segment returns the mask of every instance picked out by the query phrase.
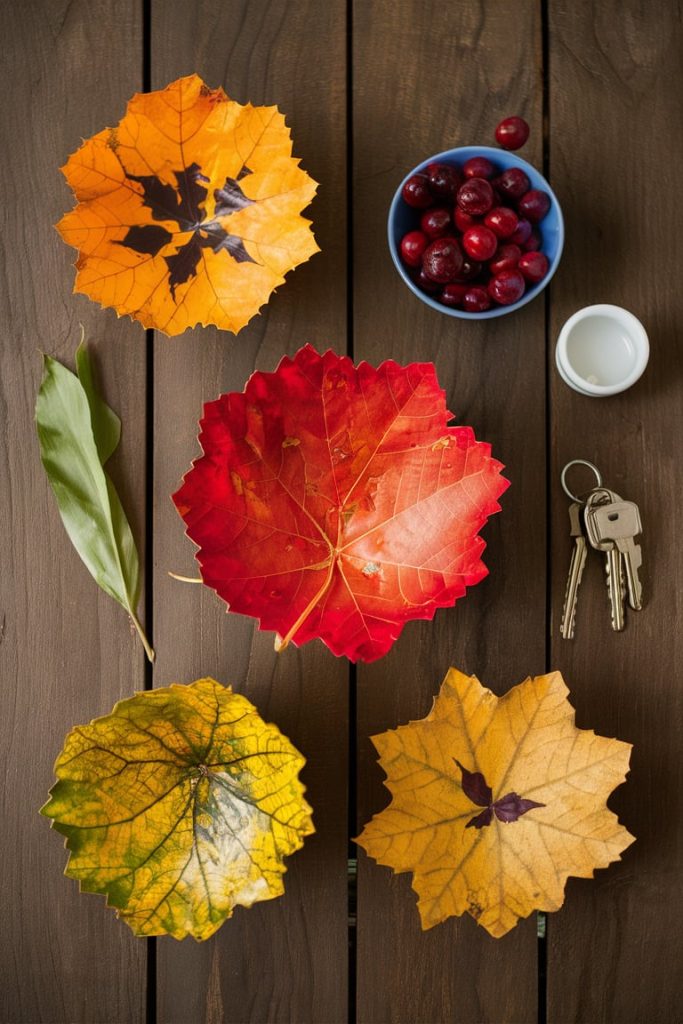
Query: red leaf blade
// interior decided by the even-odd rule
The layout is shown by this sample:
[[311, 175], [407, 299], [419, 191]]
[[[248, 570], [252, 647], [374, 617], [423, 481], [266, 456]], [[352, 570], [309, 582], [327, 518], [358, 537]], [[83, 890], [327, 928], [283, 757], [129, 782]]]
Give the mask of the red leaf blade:
[[490, 445], [476, 441], [469, 427], [448, 427], [450, 416], [432, 364], [413, 364], [403, 367], [389, 360], [377, 368], [306, 346], [292, 359], [286, 356], [274, 373], [254, 373], [242, 393], [232, 393], [206, 405], [199, 435], [204, 455], [195, 462], [174, 499], [191, 539], [197, 544], [203, 579], [236, 611], [259, 618], [260, 625], [299, 645], [319, 636], [336, 655], [371, 661], [386, 653], [408, 620], [433, 617], [437, 608], [451, 605], [488, 572], [479, 558], [485, 545], [478, 534], [508, 483], [500, 474], [502, 466], [490, 457]]

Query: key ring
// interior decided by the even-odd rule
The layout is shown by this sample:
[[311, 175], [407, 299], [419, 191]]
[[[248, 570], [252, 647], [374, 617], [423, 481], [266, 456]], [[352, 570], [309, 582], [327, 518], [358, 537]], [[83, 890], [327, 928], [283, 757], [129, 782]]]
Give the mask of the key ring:
[[576, 465], [582, 465], [588, 467], [594, 473], [597, 483], [597, 488], [602, 487], [603, 483], [602, 477], [599, 470], [589, 461], [581, 459], [575, 459], [566, 464], [561, 473], [561, 485], [566, 495], [574, 502], [581, 503], [581, 500], [572, 493], [568, 487], [566, 481], [566, 475], [569, 469]]

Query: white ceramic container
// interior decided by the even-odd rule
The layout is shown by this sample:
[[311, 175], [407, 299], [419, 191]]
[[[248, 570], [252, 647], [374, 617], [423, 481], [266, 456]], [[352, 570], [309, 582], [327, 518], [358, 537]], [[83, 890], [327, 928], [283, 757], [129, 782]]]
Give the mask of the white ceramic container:
[[569, 318], [562, 328], [556, 346], [556, 365], [562, 379], [577, 392], [592, 397], [606, 397], [626, 390], [637, 381], [645, 369], [649, 356], [649, 343], [647, 333], [638, 319], [626, 309], [611, 304], [597, 304], [580, 309]]

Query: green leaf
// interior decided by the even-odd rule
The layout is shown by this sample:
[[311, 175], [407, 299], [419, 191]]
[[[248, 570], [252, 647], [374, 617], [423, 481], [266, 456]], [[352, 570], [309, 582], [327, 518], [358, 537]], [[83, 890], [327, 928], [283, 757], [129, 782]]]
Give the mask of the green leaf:
[[111, 713], [70, 731], [55, 767], [57, 780], [41, 813], [53, 819], [53, 828], [64, 836], [70, 854], [65, 874], [79, 881], [82, 891], [106, 894], [108, 903], [137, 935], [169, 934], [179, 940], [190, 934], [199, 941], [209, 938], [237, 907], [275, 898], [284, 892], [285, 857], [299, 849], [314, 829], [299, 774], [305, 760], [275, 725], [265, 722], [251, 702], [208, 677], [185, 686], [174, 685], [140, 693], [117, 704]]
[[44, 372], [36, 404], [36, 421], [42, 461], [57, 502], [62, 520], [73, 545], [99, 586], [126, 609], [138, 632], [150, 662], [154, 655], [136, 614], [140, 588], [139, 560], [132, 533], [114, 486], [102, 466], [118, 445], [121, 422], [94, 389], [90, 362], [82, 340], [76, 354], [78, 377], [50, 356], [44, 355]]

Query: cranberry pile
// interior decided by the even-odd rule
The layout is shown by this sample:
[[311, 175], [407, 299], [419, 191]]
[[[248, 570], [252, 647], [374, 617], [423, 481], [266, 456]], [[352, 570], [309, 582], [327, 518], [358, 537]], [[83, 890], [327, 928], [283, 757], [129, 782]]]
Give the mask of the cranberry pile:
[[[486, 157], [472, 157], [460, 167], [453, 164], [433, 163], [407, 180], [402, 189], [402, 198], [416, 213], [416, 227], [403, 236], [400, 243], [401, 258], [416, 285], [445, 305], [471, 312], [483, 312], [495, 305], [509, 305], [519, 301], [528, 286], [541, 282], [548, 271], [548, 259], [541, 251], [542, 237], [538, 226], [551, 207], [548, 193], [532, 188], [527, 174], [518, 167], [509, 167], [500, 172]], [[507, 149], [519, 148], [528, 138], [528, 125], [520, 118], [508, 118], [496, 128], [496, 139]]]

